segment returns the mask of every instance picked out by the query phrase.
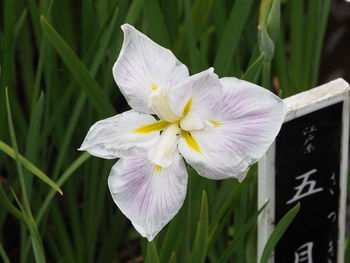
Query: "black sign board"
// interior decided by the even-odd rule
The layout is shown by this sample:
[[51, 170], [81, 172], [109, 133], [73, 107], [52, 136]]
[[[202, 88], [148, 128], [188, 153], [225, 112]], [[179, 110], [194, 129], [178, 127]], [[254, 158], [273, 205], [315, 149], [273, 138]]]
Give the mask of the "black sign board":
[[[346, 168], [348, 132], [349, 102], [349, 86], [344, 80], [337, 80], [330, 83], [295, 96], [285, 100], [287, 108], [287, 117], [275, 142], [269, 151], [260, 163], [259, 172], [259, 183], [265, 179], [259, 186], [259, 203], [263, 204], [267, 199], [273, 199], [266, 212], [262, 217], [259, 226], [259, 249], [261, 250], [268, 236], [277, 222], [295, 205], [300, 202], [301, 208], [298, 214], [278, 244], [270, 262], [281, 263], [338, 263], [343, 262], [343, 255], [342, 251], [344, 235]], [[265, 182], [271, 182], [270, 186]]]

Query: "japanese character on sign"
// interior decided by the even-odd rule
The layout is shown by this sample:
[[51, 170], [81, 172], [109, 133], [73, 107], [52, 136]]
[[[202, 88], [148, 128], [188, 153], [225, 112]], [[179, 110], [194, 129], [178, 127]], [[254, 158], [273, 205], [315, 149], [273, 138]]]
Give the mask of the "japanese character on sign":
[[323, 188], [322, 187], [316, 188], [316, 181], [312, 180], [309, 180], [309, 176], [317, 172], [316, 168], [311, 170], [301, 175], [296, 177], [297, 180], [302, 180], [301, 184], [293, 188], [296, 190], [295, 196], [294, 194], [293, 198], [286, 202], [286, 204], [289, 204], [299, 200], [307, 196], [314, 194], [323, 190]]
[[315, 147], [313, 143], [312, 142], [314, 139], [315, 138], [314, 133], [318, 129], [313, 125], [309, 127], [307, 127], [303, 130], [303, 134], [305, 137], [304, 144], [305, 148], [304, 153], [310, 153], [314, 151], [315, 149]]
[[307, 242], [298, 248], [294, 253], [294, 263], [313, 263], [312, 253], [313, 247], [313, 242]]

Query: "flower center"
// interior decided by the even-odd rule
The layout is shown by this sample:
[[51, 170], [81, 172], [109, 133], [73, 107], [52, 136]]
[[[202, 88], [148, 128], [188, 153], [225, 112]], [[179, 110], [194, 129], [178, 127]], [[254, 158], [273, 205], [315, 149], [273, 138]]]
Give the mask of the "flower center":
[[180, 120], [180, 116], [179, 116], [172, 112], [167, 101], [166, 95], [164, 95], [157, 87], [156, 90], [153, 86], [155, 84], [152, 84], [152, 90], [151, 94], [149, 96], [149, 103], [152, 108], [159, 118], [168, 122], [176, 122]]
[[148, 153], [148, 157], [151, 162], [156, 165], [162, 167], [168, 167], [170, 166], [172, 162], [174, 157], [174, 153], [176, 149], [179, 136], [181, 130], [178, 125], [177, 123], [172, 123], [174, 124], [169, 125], [162, 133], [156, 145], [152, 148], [150, 150]]
[[[165, 168], [170, 166], [173, 161], [176, 148], [180, 136], [183, 138], [189, 147], [199, 153], [201, 153], [201, 149], [194, 137], [191, 135], [191, 131], [200, 130], [208, 126], [207, 121], [197, 117], [195, 113], [191, 112], [192, 104], [192, 98], [187, 102], [183, 109], [182, 116], [179, 116], [172, 111], [168, 103], [166, 95], [158, 87], [158, 86], [152, 83], [151, 90], [149, 97], [149, 105], [161, 120], [153, 124], [138, 128], [134, 132], [148, 132], [156, 130], [164, 129], [157, 143], [148, 151], [148, 159], [157, 167]], [[210, 123], [211, 127], [215, 124]]]

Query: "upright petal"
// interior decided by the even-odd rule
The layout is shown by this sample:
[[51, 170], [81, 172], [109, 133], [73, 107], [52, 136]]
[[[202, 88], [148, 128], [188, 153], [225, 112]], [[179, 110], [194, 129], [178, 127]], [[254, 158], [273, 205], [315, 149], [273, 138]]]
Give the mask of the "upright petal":
[[86, 151], [95, 156], [108, 159], [118, 158], [128, 156], [150, 148], [154, 145], [159, 137], [159, 130], [164, 127], [161, 125], [153, 125], [158, 123], [154, 117], [150, 115], [137, 112], [137, 111], [130, 110], [118, 115], [96, 122], [90, 129], [80, 149]]
[[192, 165], [202, 176], [214, 179], [220, 179], [232, 177], [236, 177], [242, 180], [248, 167], [258, 160], [267, 150], [277, 135], [284, 119], [284, 105], [282, 100], [267, 90], [251, 83], [233, 78], [224, 78], [220, 80], [223, 86], [223, 95], [220, 101], [213, 105], [213, 119], [209, 120], [212, 126], [201, 130], [188, 132], [187, 136], [182, 136], [179, 142], [180, 151], [188, 163]]
[[180, 116], [188, 116], [192, 118], [191, 122], [195, 121], [193, 118], [197, 118], [197, 121], [201, 120], [205, 120], [211, 116], [212, 108], [216, 101], [222, 97], [222, 86], [219, 80], [217, 75], [213, 72], [213, 68], [209, 68], [209, 69], [194, 75], [180, 83], [173, 89], [169, 91], [167, 95], [170, 107], [172, 111], [176, 114]]
[[173, 53], [169, 50], [160, 46], [130, 25], [125, 24], [121, 27], [124, 33], [124, 42], [119, 56], [113, 68], [113, 74], [116, 82], [131, 107], [138, 111], [151, 114], [153, 113], [148, 101], [148, 97], [152, 90], [161, 89], [167, 89], [172, 87], [185, 78], [189, 76], [187, 67], [177, 60]]
[[166, 168], [162, 168], [153, 165], [149, 162], [146, 154], [141, 154], [119, 160], [112, 168], [108, 181], [110, 191], [114, 201], [122, 212], [129, 218], [136, 229], [141, 235], [151, 241], [155, 236], [177, 213], [183, 204], [186, 195], [187, 181], [187, 171], [183, 160], [177, 152], [177, 157], [170, 167]]

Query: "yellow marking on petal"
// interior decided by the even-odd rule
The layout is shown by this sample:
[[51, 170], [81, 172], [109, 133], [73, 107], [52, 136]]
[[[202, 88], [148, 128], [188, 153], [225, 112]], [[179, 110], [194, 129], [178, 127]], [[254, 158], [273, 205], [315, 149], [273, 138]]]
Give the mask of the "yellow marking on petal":
[[184, 131], [182, 132], [182, 136], [189, 147], [198, 152], [201, 153], [201, 150], [197, 142], [193, 137], [190, 132]]
[[183, 110], [183, 111], [182, 115], [185, 116], [187, 115], [191, 108], [192, 104], [192, 97], [191, 97], [186, 104]]
[[218, 126], [223, 124], [223, 122], [221, 122], [211, 121], [212, 124], [217, 127]]
[[150, 124], [142, 126], [132, 131], [135, 133], [148, 133], [165, 129], [167, 127], [171, 124], [170, 123], [162, 120], [161, 120]]
[[158, 86], [156, 84], [152, 83], [151, 88], [153, 90], [157, 90], [158, 88]]
[[155, 173], [158, 173], [164, 168], [158, 165], [155, 165], [154, 168]]

